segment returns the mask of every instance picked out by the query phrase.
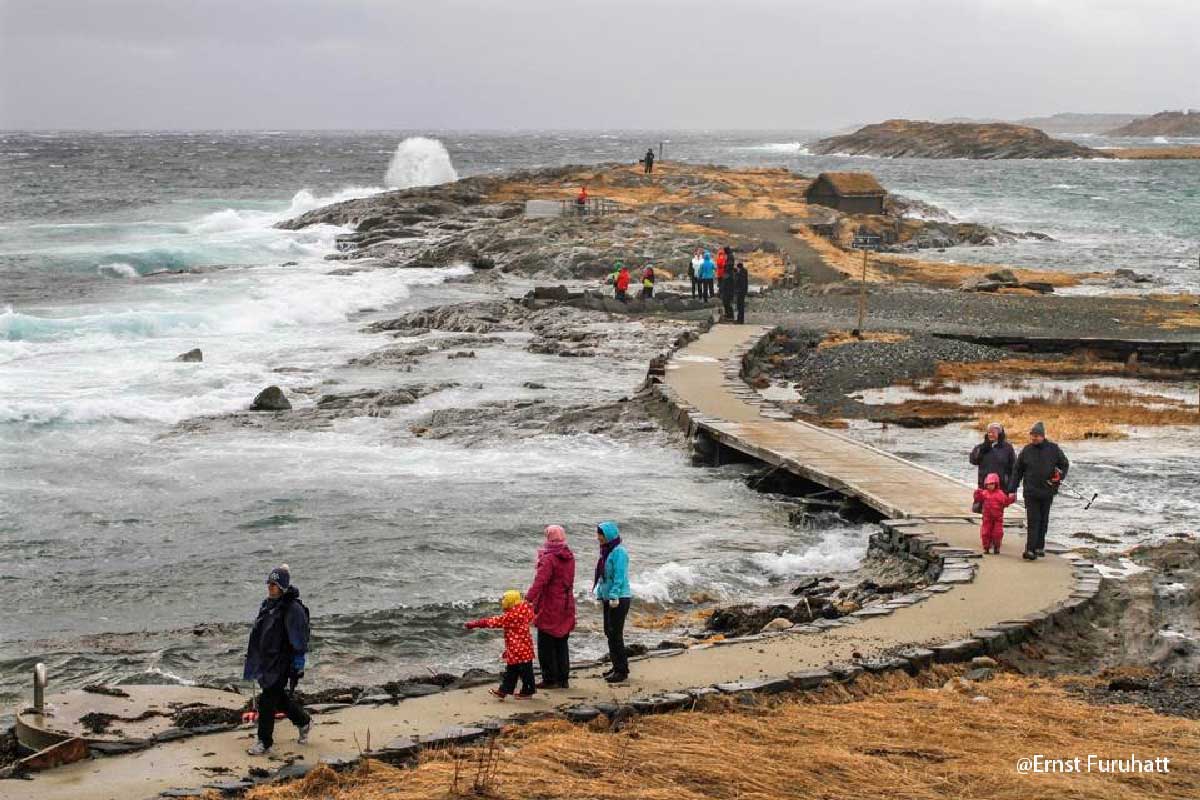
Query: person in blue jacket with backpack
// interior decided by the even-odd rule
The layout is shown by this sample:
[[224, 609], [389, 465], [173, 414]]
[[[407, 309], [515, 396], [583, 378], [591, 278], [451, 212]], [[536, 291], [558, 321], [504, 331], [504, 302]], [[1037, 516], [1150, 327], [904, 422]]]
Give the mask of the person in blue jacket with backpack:
[[622, 543], [618, 527], [615, 522], [607, 521], [597, 525], [597, 538], [600, 545], [600, 554], [595, 570], [593, 592], [602, 605], [604, 631], [607, 639], [612, 667], [603, 675], [607, 683], [618, 683], [626, 681], [630, 675], [623, 636], [624, 627], [632, 599], [628, 570], [629, 560], [628, 553]]
[[714, 282], [716, 274], [716, 265], [713, 260], [711, 252], [705, 250], [698, 272], [701, 284], [700, 286], [701, 298], [706, 304], [714, 293]]
[[251, 755], [265, 755], [271, 752], [276, 711], [283, 711], [299, 731], [298, 743], [305, 744], [311, 729], [311, 718], [295, 700], [293, 695], [296, 683], [304, 674], [310, 627], [308, 610], [300, 600], [298, 589], [292, 585], [288, 566], [284, 564], [270, 571], [267, 580], [268, 597], [262, 602], [250, 634], [243, 676], [245, 680], [256, 680], [262, 689], [258, 702], [257, 741], [247, 752]]

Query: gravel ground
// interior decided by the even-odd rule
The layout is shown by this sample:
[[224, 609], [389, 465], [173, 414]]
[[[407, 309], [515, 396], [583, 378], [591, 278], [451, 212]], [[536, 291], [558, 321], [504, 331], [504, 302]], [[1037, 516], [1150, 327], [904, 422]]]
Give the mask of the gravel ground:
[[[870, 290], [866, 328], [962, 334], [995, 334], [1062, 337], [1085, 337], [1136, 338], [1200, 342], [1200, 330], [1193, 328], [1165, 329], [1144, 320], [1147, 308], [1181, 313], [1194, 310], [1191, 306], [1130, 298], [1049, 295], [1032, 297], [911, 288], [873, 286]], [[818, 290], [784, 289], [749, 298], [747, 321], [821, 330], [834, 328], [851, 329], [857, 325], [857, 296], [850, 294], [819, 294]]]
[[[823, 415], [863, 416], [867, 409], [857, 402], [847, 399], [846, 395], [863, 389], [889, 386], [901, 381], [931, 376], [941, 361], [966, 362], [991, 361], [1012, 357], [1008, 350], [919, 334], [898, 343], [865, 341], [818, 349], [823, 333], [812, 329], [789, 329], [792, 335], [781, 341], [777, 336], [757, 364], [774, 383], [786, 382], [795, 386], [807, 404]], [[780, 356], [778, 365], [770, 364], [771, 356]]]

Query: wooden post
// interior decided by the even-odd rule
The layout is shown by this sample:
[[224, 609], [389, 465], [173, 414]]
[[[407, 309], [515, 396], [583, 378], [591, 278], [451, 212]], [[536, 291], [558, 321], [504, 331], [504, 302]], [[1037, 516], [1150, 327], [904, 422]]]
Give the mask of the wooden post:
[[866, 287], [868, 256], [868, 250], [863, 249], [863, 258], [858, 307], [858, 322], [857, 329], [859, 338], [862, 338], [864, 330], [866, 306]]

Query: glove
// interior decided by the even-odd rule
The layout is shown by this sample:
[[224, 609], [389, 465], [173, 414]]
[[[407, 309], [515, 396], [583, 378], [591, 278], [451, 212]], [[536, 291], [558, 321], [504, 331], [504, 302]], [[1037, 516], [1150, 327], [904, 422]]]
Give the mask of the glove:
[[298, 654], [293, 657], [292, 662], [292, 671], [296, 678], [302, 678], [304, 674], [306, 662], [306, 656], [303, 654]]
[[610, 608], [619, 608], [619, 600], [614, 598], [607, 601]]

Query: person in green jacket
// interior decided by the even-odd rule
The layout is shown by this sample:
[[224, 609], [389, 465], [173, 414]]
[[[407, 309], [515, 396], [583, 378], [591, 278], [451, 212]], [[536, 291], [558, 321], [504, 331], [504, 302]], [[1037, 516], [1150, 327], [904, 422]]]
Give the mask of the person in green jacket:
[[607, 521], [597, 525], [597, 538], [600, 545], [600, 554], [595, 570], [593, 592], [602, 605], [604, 630], [608, 643], [612, 667], [604, 676], [607, 683], [618, 683], [626, 681], [629, 676], [629, 669], [623, 636], [623, 632], [632, 597], [628, 574], [629, 556], [622, 543], [618, 527], [615, 522]]

